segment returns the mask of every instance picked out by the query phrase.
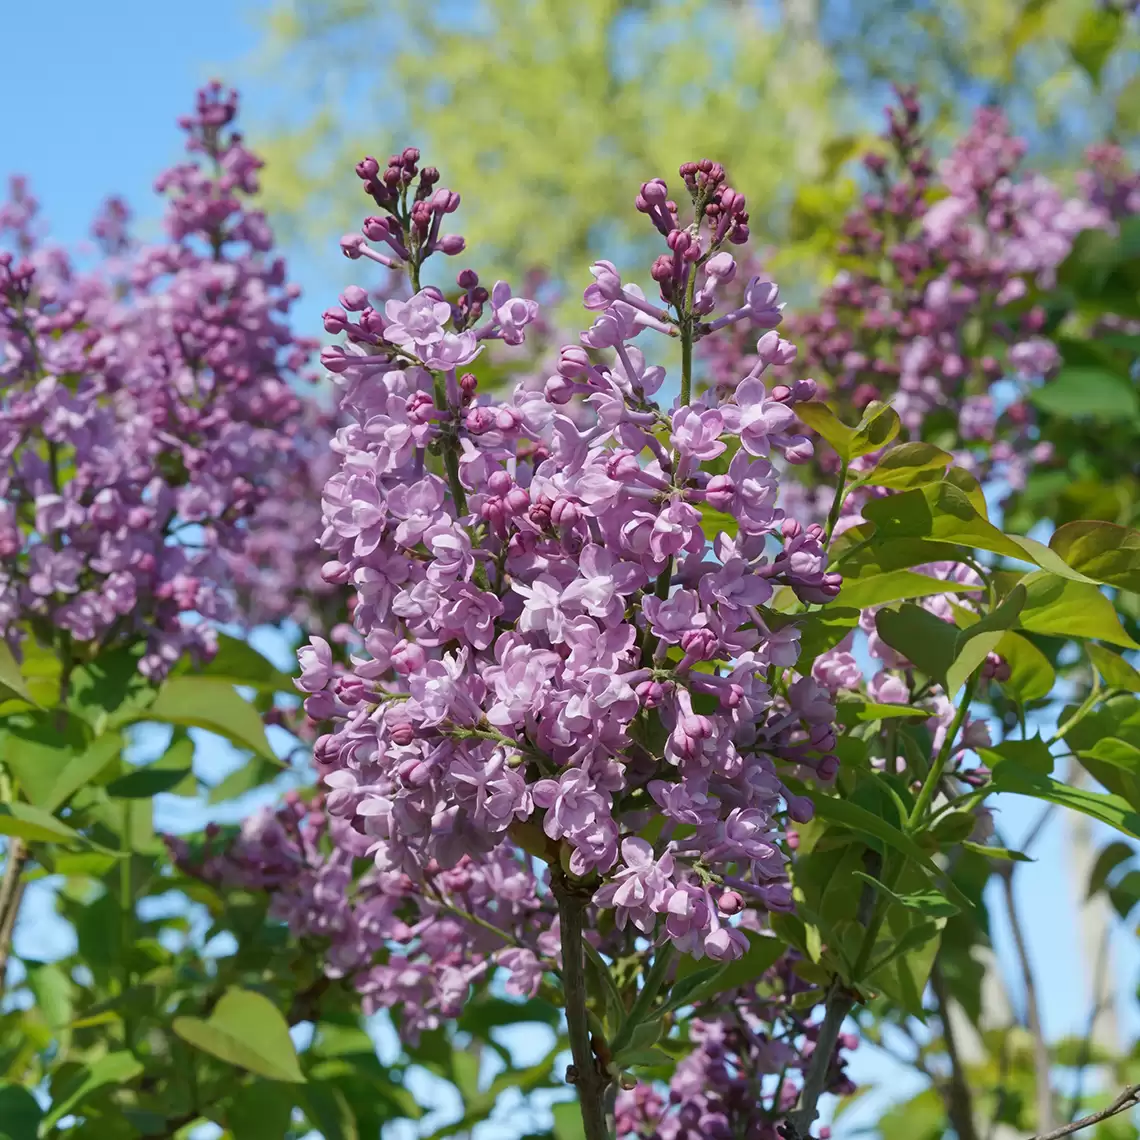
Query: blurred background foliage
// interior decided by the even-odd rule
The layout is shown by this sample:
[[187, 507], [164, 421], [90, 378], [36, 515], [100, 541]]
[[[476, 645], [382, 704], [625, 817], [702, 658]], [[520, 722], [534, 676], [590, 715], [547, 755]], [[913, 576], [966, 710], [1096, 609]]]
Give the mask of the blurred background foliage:
[[803, 288], [828, 275], [827, 242], [857, 190], [849, 164], [877, 131], [891, 82], [915, 83], [943, 138], [962, 126], [979, 104], [999, 103], [1032, 144], [1037, 167], [1056, 172], [1074, 166], [1088, 142], [1134, 132], [1140, 113], [1137, 30], [1120, 9], [1079, 0], [712, 0], [493, 0], [464, 5], [450, 0], [283, 0], [265, 14], [258, 78], [287, 87], [286, 109], [261, 144], [268, 159], [266, 185], [271, 211], [322, 260], [335, 257], [329, 230], [356, 228], [364, 201], [348, 171], [364, 153], [382, 153], [413, 143], [442, 167], [444, 184], [462, 188], [464, 232], [483, 270], [515, 278], [540, 265], [578, 285], [594, 250], [618, 248], [623, 267], [641, 264], [646, 233], [631, 205], [641, 180], [674, 173], [680, 161], [709, 154], [724, 162], [735, 185], [748, 193], [755, 247], [779, 245], [769, 264], [786, 288]]

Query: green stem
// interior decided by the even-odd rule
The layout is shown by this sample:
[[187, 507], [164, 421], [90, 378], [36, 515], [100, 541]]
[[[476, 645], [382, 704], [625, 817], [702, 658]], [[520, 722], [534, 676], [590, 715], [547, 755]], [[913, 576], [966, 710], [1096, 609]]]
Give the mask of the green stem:
[[[787, 1140], [807, 1140], [817, 1116], [818, 1100], [825, 1090], [835, 1048], [844, 1021], [854, 1006], [854, 997], [843, 985], [840, 977], [833, 977], [825, 1004], [825, 1014], [804, 1080], [797, 1109], [788, 1118], [792, 1131]], [[857, 922], [866, 929], [860, 954], [852, 975], [857, 984], [874, 947], [886, 908], [874, 887], [866, 882], [862, 889], [856, 915]], [[876, 878], [881, 872], [881, 858], [877, 852], [868, 850], [863, 859], [868, 875]]]
[[557, 875], [552, 885], [558, 904], [563, 965], [563, 983], [568, 1033], [573, 1061], [566, 1078], [577, 1090], [585, 1140], [612, 1140], [607, 1122], [605, 1104], [608, 1079], [595, 1060], [590, 1039], [583, 949], [584, 917], [589, 898]]
[[690, 267], [683, 306], [678, 315], [682, 354], [682, 367], [679, 405], [683, 407], [690, 403], [692, 394], [692, 363], [694, 323], [692, 311], [697, 271], [697, 267], [694, 263]]
[[[458, 448], [448, 419], [441, 434], [441, 448], [446, 475], [457, 515], [461, 517], [468, 513], [465, 491], [460, 480]], [[446, 417], [451, 417], [452, 411], [449, 406], [446, 387], [446, 379], [440, 372], [433, 375], [433, 393], [435, 407]]]
[[23, 872], [30, 857], [30, 849], [22, 839], [10, 837], [8, 845], [3, 878], [0, 882], [0, 995], [4, 993], [7, 968], [11, 953], [12, 939], [24, 889]]
[[[132, 885], [131, 830], [132, 805], [130, 799], [123, 799], [122, 806], [121, 859], [119, 869], [121, 963], [122, 967], [122, 992], [125, 996], [132, 986], [131, 958], [133, 934], [134, 904]], [[134, 1049], [134, 1026], [129, 1011], [129, 997], [123, 1005], [123, 1020], [125, 1043], [128, 1049]]]
[[1101, 695], [1100, 680], [1098, 674], [1093, 670], [1094, 681], [1091, 691], [1074, 713], [1062, 724], [1058, 728], [1055, 734], [1046, 742], [1047, 746], [1051, 746], [1061, 740], [1065, 735], [1091, 712]]
[[826, 522], [825, 535], [825, 542], [829, 542], [841, 510], [845, 495], [846, 478], [848, 473], [848, 461], [844, 458], [841, 463], [835, 497]]
[[675, 955], [675, 947], [671, 942], [667, 942], [658, 948], [651, 968], [633, 1006], [610, 1047], [615, 1055], [628, 1044], [636, 1027], [646, 1019], [664, 982]]
[[961, 703], [939, 751], [926, 777], [907, 823], [907, 830], [912, 832], [920, 826], [935, 795], [953, 751], [954, 744], [968, 713], [976, 685], [977, 673], [975, 672], [966, 683]]
[[797, 1136], [806, 1140], [810, 1135], [812, 1126], [818, 1115], [817, 1107], [819, 1098], [825, 1090], [834, 1051], [844, 1021], [854, 1005], [853, 1000], [836, 979], [832, 984], [825, 1006], [825, 1017], [818, 1034], [809, 1066], [804, 1078], [799, 1107], [789, 1118]]

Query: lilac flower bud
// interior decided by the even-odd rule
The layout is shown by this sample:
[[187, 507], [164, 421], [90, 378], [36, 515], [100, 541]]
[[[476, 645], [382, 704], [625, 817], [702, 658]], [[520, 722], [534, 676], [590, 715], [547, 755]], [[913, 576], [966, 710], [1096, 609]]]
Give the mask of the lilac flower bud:
[[731, 890], [726, 890], [721, 895], [718, 901], [718, 905], [721, 913], [731, 916], [740, 912], [745, 906], [744, 900], [740, 894]]

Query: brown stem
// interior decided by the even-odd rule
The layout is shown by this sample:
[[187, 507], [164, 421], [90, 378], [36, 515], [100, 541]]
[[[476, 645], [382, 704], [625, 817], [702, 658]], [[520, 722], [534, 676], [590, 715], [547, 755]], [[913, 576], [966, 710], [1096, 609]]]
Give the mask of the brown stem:
[[23, 840], [13, 837], [9, 843], [3, 878], [0, 882], [0, 995], [4, 991], [14, 929], [24, 890], [23, 871], [30, 857], [30, 850]]
[[1056, 1140], [1130, 1110], [1140, 1104], [1140, 1084], [1135, 1084], [1125, 1089], [1108, 1108], [1047, 1132], [1036, 1135], [1029, 1140]]
[[851, 996], [836, 979], [831, 988], [825, 1006], [825, 1017], [819, 1031], [808, 1070], [805, 1074], [799, 1109], [788, 1118], [791, 1128], [784, 1133], [793, 1137], [808, 1138], [817, 1115], [818, 1100], [826, 1088], [835, 1047], [844, 1021], [853, 1008], [854, 1002]]
[[948, 1116], [959, 1140], [979, 1140], [975, 1124], [972, 1098], [950, 1016], [950, 999], [940, 967], [936, 962], [931, 974], [931, 983], [943, 1029], [943, 1035], [951, 1064], [951, 1073], [944, 1095]]
[[597, 1064], [591, 1047], [586, 1000], [587, 996], [583, 954], [584, 916], [589, 896], [577, 890], [561, 876], [556, 876], [552, 885], [559, 909], [566, 1019], [573, 1061], [566, 1078], [577, 1089], [585, 1140], [611, 1140], [606, 1111], [606, 1093], [609, 1079]]
[[1051, 1084], [1051, 1068], [1048, 1045], [1044, 1035], [1035, 981], [1024, 934], [1014, 898], [1012, 867], [1002, 867], [999, 872], [1003, 886], [1004, 897], [1025, 994], [1027, 1023], [1033, 1042], [1035, 1081], [1035, 1097], [1038, 1127], [1051, 1135], [1055, 1123]]
[[[782, 1133], [786, 1140], [806, 1140], [818, 1115], [818, 1100], [826, 1089], [836, 1044], [844, 1021], [855, 1005], [854, 996], [844, 987], [840, 978], [834, 977], [825, 1004], [825, 1016], [817, 1037], [809, 1066], [806, 1071], [797, 1109], [789, 1116]], [[865, 931], [861, 950], [852, 974], [853, 982], [859, 983], [873, 950], [885, 911], [874, 887], [865, 882], [857, 909], [857, 922]], [[882, 860], [877, 852], [869, 850], [864, 855], [864, 866], [872, 879], [882, 873]]]

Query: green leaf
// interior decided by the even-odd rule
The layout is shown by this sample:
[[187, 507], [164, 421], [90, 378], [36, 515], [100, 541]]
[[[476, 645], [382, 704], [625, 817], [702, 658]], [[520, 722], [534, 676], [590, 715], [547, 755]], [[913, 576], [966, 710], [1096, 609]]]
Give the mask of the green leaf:
[[237, 797], [273, 779], [281, 772], [278, 763], [272, 764], [258, 756], [254, 756], [230, 773], [211, 789], [208, 798], [209, 804], [215, 804]]
[[952, 455], [930, 443], [920, 441], [900, 444], [887, 451], [872, 470], [859, 478], [855, 486], [870, 485], [902, 490], [939, 479], [941, 474], [953, 461]]
[[256, 1081], [238, 1088], [224, 1111], [225, 1122], [234, 1140], [279, 1140], [288, 1133], [294, 1101], [292, 1087], [275, 1082]]
[[184, 781], [191, 772], [191, 768], [173, 769], [150, 766], [138, 768], [109, 783], [106, 788], [107, 794], [114, 798], [137, 799], [148, 799], [158, 794], [169, 791]]
[[872, 401], [866, 407], [859, 423], [855, 429], [849, 447], [850, 457], [855, 458], [874, 452], [886, 446], [897, 436], [901, 428], [901, 422], [896, 412], [887, 404], [877, 401]]
[[899, 600], [943, 594], [955, 594], [980, 590], [979, 586], [957, 583], [902, 569], [873, 576], [844, 579], [837, 601], [838, 604], [859, 610]]
[[63, 1117], [82, 1106], [85, 1099], [93, 1092], [108, 1085], [122, 1085], [132, 1080], [144, 1071], [142, 1064], [129, 1052], [122, 1051], [107, 1054], [89, 1065], [84, 1065], [60, 1091], [41, 1127], [46, 1130]]
[[26, 803], [14, 802], [6, 805], [0, 804], [0, 834], [12, 836], [31, 841], [71, 844], [82, 841], [82, 836], [47, 812]]
[[1039, 735], [1026, 739], [1007, 739], [992, 748], [979, 749], [979, 755], [996, 770], [1003, 763], [1011, 761], [1033, 772], [1047, 776], [1052, 773], [1055, 761], [1046, 743]]
[[295, 1092], [310, 1125], [326, 1140], [359, 1140], [360, 1135], [355, 1117], [345, 1096], [339, 1089], [328, 1083], [311, 1081]]
[[1105, 887], [1111, 874], [1124, 863], [1132, 859], [1136, 852], [1135, 848], [1125, 842], [1117, 840], [1106, 845], [1099, 853], [1089, 877], [1086, 897], [1091, 898]]
[[1128, 648], [1140, 648], [1123, 629], [1112, 603], [1095, 585], [1066, 579], [1042, 570], [1029, 575], [1023, 581], [1028, 596], [1019, 616], [1019, 628], [1033, 632], [1057, 636], [1100, 640]]
[[[179, 782], [165, 791], [169, 794], [185, 797], [197, 797], [199, 790], [198, 781], [193, 772], [193, 762], [195, 751], [194, 743], [185, 729], [176, 727], [172, 736], [171, 742], [165, 753], [147, 767], [147, 771], [178, 771], [183, 775]], [[258, 763], [265, 767], [271, 767], [259, 759]], [[273, 766], [274, 775], [278, 770]]]
[[959, 631], [952, 625], [919, 606], [907, 603], [896, 610], [880, 610], [876, 615], [876, 629], [885, 643], [908, 659], [922, 672], [944, 684], [947, 671], [954, 662]]
[[1090, 749], [1079, 752], [1081, 760], [1090, 760], [1102, 762], [1136, 775], [1140, 773], [1140, 749], [1128, 741], [1113, 737], [1101, 737]]
[[175, 1017], [173, 1024], [175, 1033], [190, 1044], [214, 1056], [271, 1080], [299, 1083], [304, 1082], [286, 1020], [277, 1008], [262, 994], [231, 987], [223, 996], [207, 1020], [191, 1017]]
[[846, 726], [876, 722], [887, 719], [908, 718], [927, 718], [933, 714], [925, 710], [908, 705], [874, 703], [855, 698], [839, 700], [836, 705], [838, 722]]
[[995, 650], [1006, 662], [1010, 669], [1009, 680], [1000, 683], [1002, 687], [1009, 691], [1019, 702], [1024, 703], [1044, 698], [1051, 692], [1055, 681], [1055, 672], [1048, 658], [1029, 639], [1009, 630], [999, 641]]
[[[723, 967], [718, 964], [698, 969], [677, 979], [670, 989], [664, 1003], [657, 1011], [659, 1017], [688, 1005], [699, 999], [694, 997], [708, 984], [718, 977]], [[682, 961], [695, 961], [689, 957]]]
[[1085, 647], [1091, 661], [1103, 679], [1107, 687], [1136, 693], [1140, 693], [1140, 672], [1120, 656], [1101, 646], [1091, 643]]
[[904, 907], [936, 917], [946, 917], [960, 913], [960, 909], [952, 903], [938, 890], [928, 890], [902, 894], [894, 892], [879, 880], [861, 871], [852, 872], [853, 876], [871, 885], [885, 897]]
[[1019, 582], [996, 608], [959, 632], [954, 648], [954, 659], [946, 674], [947, 693], [953, 697], [1002, 640], [1006, 631], [1014, 624], [1026, 603], [1027, 591]]
[[713, 508], [706, 503], [702, 503], [699, 508], [702, 518], [702, 531], [707, 541], [712, 542], [721, 531], [731, 537], [735, 537], [739, 531], [739, 521], [731, 515]]
[[829, 821], [840, 824], [854, 831], [877, 839], [905, 855], [922, 869], [935, 881], [942, 881], [947, 895], [963, 911], [973, 911], [972, 904], [915, 842], [908, 835], [873, 813], [849, 801], [816, 794], [812, 798], [817, 816]]
[[35, 999], [35, 1006], [50, 1028], [57, 1032], [72, 1022], [72, 981], [62, 968], [52, 963], [36, 963], [26, 961], [27, 983]]
[[1034, 862], [1032, 858], [1025, 854], [1015, 850], [975, 843], [968, 841], [964, 841], [960, 844], [964, 849], [988, 858], [995, 858], [1003, 861], [1026, 862]]
[[551, 1106], [554, 1122], [553, 1129], [555, 1140], [586, 1140], [585, 1131], [578, 1103], [576, 1099], [572, 1101], [560, 1102]]
[[106, 767], [117, 759], [121, 753], [124, 741], [118, 733], [111, 732], [99, 737], [80, 755], [68, 761], [38, 805], [48, 811], [54, 812], [64, 805], [74, 794], [97, 777]]
[[263, 759], [277, 765], [281, 764], [270, 747], [261, 718], [254, 706], [240, 697], [231, 684], [225, 680], [196, 676], [177, 676], [169, 679], [163, 686], [154, 702], [140, 715], [130, 715], [129, 721], [144, 720], [205, 729], [224, 737], [240, 747], [248, 749]]
[[841, 459], [848, 460], [852, 457], [850, 449], [855, 430], [842, 423], [825, 403], [817, 401], [798, 403], [795, 408], [796, 416], [808, 427], [817, 433], [834, 449]]
[[821, 402], [813, 401], [795, 405], [795, 411], [800, 420], [826, 440], [843, 460], [848, 460], [876, 451], [890, 443], [897, 435], [901, 426], [897, 413], [887, 405], [875, 400], [868, 404], [858, 425], [852, 428], [842, 423], [827, 405]]
[[[466, 1004], [456, 1024], [459, 1030], [482, 1039], [488, 1039], [492, 1029], [516, 1024], [537, 1023], [555, 1028], [559, 1025], [560, 1015], [558, 1009], [549, 1002], [536, 998], [524, 1001], [510, 1000], [483, 993], [478, 995]], [[365, 1036], [369, 1053], [373, 1050], [370, 1039]]]
[[601, 986], [609, 1025], [616, 1031], [625, 1021], [627, 1012], [608, 966], [596, 948], [586, 940], [583, 940], [583, 949], [586, 955], [588, 972], [592, 968], [593, 975]]
[[[858, 622], [859, 613], [857, 609], [845, 608], [833, 602], [818, 612], [797, 615], [785, 624], [795, 625], [800, 631], [800, 654], [797, 666], [806, 666], [822, 654], [833, 648], [854, 629]], [[772, 625], [782, 625], [772, 620]]]
[[[749, 949], [743, 956], [728, 963], [717, 970], [715, 975], [689, 996], [688, 1001], [693, 1004], [708, 1000], [719, 993], [758, 982], [771, 966], [777, 961], [787, 948], [781, 939], [749, 932]], [[681, 980], [703, 972], [695, 960], [686, 957], [678, 971], [678, 979], [673, 988], [675, 992]]]
[[870, 501], [863, 508], [863, 516], [876, 525], [876, 540], [904, 538], [925, 538], [975, 547], [1023, 561], [1030, 560], [1025, 549], [980, 515], [966, 493], [959, 487], [946, 480]]
[[1095, 581], [1140, 593], [1140, 533], [1133, 529], [1102, 521], [1079, 520], [1064, 524], [1054, 532], [1049, 545], [1069, 566]]
[[1063, 418], [1133, 422], [1140, 416], [1140, 402], [1135, 389], [1127, 380], [1104, 368], [1090, 367], [1065, 367], [1054, 378], [1041, 387], [1031, 390], [1029, 400], [1040, 409]]
[[104, 652], [93, 660], [77, 667], [72, 673], [69, 686], [68, 707], [94, 727], [96, 734], [101, 733], [115, 715], [120, 721], [130, 713], [139, 713], [154, 700], [157, 689], [139, 672], [138, 664], [144, 648], [141, 643]]
[[254, 688], [263, 692], [296, 694], [296, 690], [290, 677], [280, 670], [246, 641], [223, 634], [218, 634], [218, 651], [209, 662], [195, 668], [188, 660], [176, 671], [177, 675], [192, 675], [224, 680], [231, 684]]
[[1140, 75], [1133, 75], [1118, 92], [1114, 116], [1114, 128], [1120, 133], [1128, 137], [1140, 129]]
[[0, 755], [26, 798], [37, 807], [49, 802], [54, 784], [70, 763], [88, 747], [89, 731], [83, 722], [57, 709], [47, 712], [27, 714], [7, 723], [0, 732]]
[[1140, 871], [1134, 870], [1128, 872], [1115, 884], [1108, 889], [1109, 898], [1114, 908], [1122, 919], [1127, 920], [1130, 914], [1140, 899]]
[[1140, 838], [1140, 817], [1126, 799], [1116, 795], [1091, 792], [1069, 786], [1007, 760], [994, 773], [994, 790], [1029, 796], [1081, 812], [1135, 838]]
[[1098, 6], [1087, 8], [1078, 19], [1070, 46], [1070, 52], [1074, 60], [1089, 76], [1095, 86], [1099, 86], [1103, 66], [1118, 42], [1124, 19], [1123, 12], [1115, 8]]
[[6, 642], [0, 639], [0, 699], [20, 699], [32, 704], [36, 703], [25, 681], [20, 668]]
[[892, 962], [920, 948], [939, 936], [943, 925], [934, 921], [918, 923], [909, 927], [893, 945], [886, 955], [870, 966], [868, 973], [871, 979]]
[[615, 1063], [626, 1069], [632, 1069], [641, 1067], [648, 1068], [672, 1067], [675, 1059], [660, 1049], [650, 1047], [648, 1048], [623, 1051], [620, 1056], [615, 1058]]
[[38, 1103], [28, 1090], [18, 1084], [0, 1084], [0, 1127], [9, 1140], [36, 1140], [38, 1130], [43, 1114]]

